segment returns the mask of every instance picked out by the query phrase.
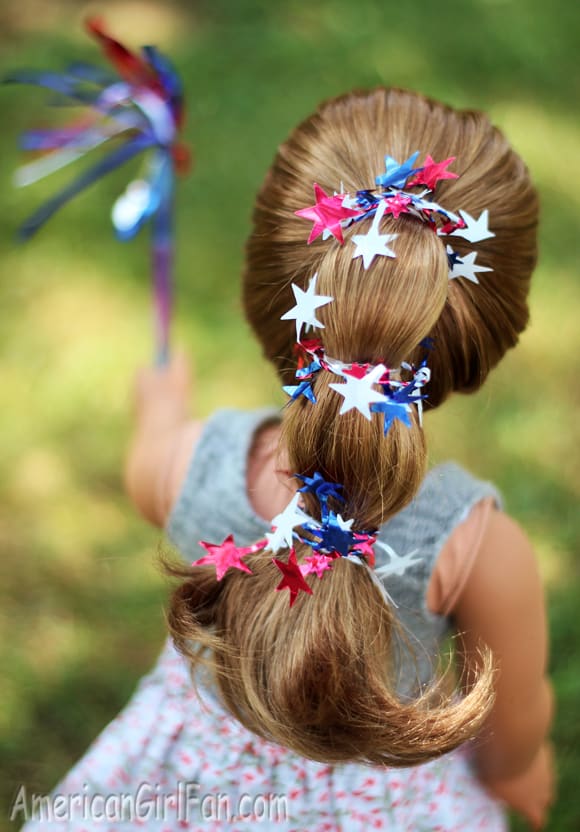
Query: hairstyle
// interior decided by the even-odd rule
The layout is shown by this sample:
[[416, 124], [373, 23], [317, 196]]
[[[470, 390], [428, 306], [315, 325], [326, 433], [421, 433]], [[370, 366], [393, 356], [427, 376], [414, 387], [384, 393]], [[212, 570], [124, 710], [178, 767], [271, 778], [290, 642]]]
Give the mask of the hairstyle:
[[[291, 283], [304, 287], [317, 271], [317, 292], [335, 299], [316, 313], [325, 327], [321, 333], [327, 355], [348, 362], [384, 362], [390, 366], [422, 358], [417, 345], [428, 335], [436, 342], [428, 360], [432, 371], [427, 406], [436, 407], [452, 392], [475, 392], [529, 320], [526, 298], [536, 255], [537, 199], [525, 165], [483, 113], [455, 110], [416, 94], [391, 88], [349, 94], [322, 104], [280, 147], [257, 198], [243, 284], [244, 307], [250, 324], [284, 383], [291, 385], [295, 370], [294, 322], [279, 319], [293, 304]], [[395, 766], [417, 764], [450, 750], [476, 733], [493, 702], [493, 663], [487, 650], [473, 661], [460, 699], [435, 682], [414, 701], [402, 701], [394, 690], [393, 637], [396, 618], [366, 571], [339, 558], [311, 597], [301, 597], [290, 612], [286, 593], [272, 592], [280, 576], [268, 557], [258, 553], [247, 561], [255, 575], [251, 578], [233, 569], [218, 583], [212, 567], [176, 568], [173, 573], [186, 579], [174, 593], [168, 619], [175, 643], [196, 665], [208, 650], [225, 706], [249, 729], [313, 759], [329, 762], [354, 760]], [[436, 159], [457, 156], [454, 169], [461, 177], [438, 184], [436, 200], [452, 211], [460, 208], [476, 216], [488, 207], [494, 237], [477, 244], [478, 262], [492, 267], [477, 286], [466, 280], [449, 280], [445, 245], [429, 227], [412, 217], [384, 218], [385, 231], [398, 233], [396, 259], [379, 257], [367, 272], [348, 246], [322, 240], [306, 245], [307, 227], [293, 213], [311, 203], [313, 181], [331, 193], [342, 181], [346, 192], [372, 187], [386, 153], [400, 161], [419, 149]], [[384, 437], [380, 415], [369, 421], [353, 410], [339, 416], [342, 399], [329, 389], [329, 373], [319, 373], [314, 382], [316, 406], [299, 397], [284, 410], [282, 439], [292, 471], [312, 476], [315, 471], [344, 486], [345, 516], [355, 518], [355, 529], [377, 528], [406, 505], [416, 493], [425, 473], [426, 446], [415, 412], [411, 429], [396, 420]], [[470, 245], [454, 238], [453, 247], [461, 255]], [[306, 494], [306, 509], [316, 516], [317, 504]], [[355, 233], [364, 233], [371, 220], [362, 220]], [[300, 544], [298, 558], [310, 551]]]

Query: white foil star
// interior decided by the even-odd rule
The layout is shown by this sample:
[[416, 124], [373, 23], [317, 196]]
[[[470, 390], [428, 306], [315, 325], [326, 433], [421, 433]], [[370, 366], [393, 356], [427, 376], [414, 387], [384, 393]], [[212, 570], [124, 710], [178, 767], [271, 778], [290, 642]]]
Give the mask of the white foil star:
[[282, 316], [280, 320], [285, 320], [296, 319], [296, 324], [297, 342], [300, 342], [300, 335], [303, 324], [308, 328], [313, 326], [323, 328], [324, 326], [316, 317], [316, 309], [333, 301], [334, 297], [317, 295], [315, 294], [317, 274], [317, 272], [310, 280], [308, 288], [306, 292], [292, 282], [292, 288], [296, 301], [296, 305]]
[[[477, 284], [479, 283], [476, 273], [482, 272], [493, 271], [492, 268], [479, 265], [475, 263], [476, 256], [476, 252], [471, 252], [466, 255], [459, 255], [459, 260], [455, 262], [449, 272], [449, 279], [464, 277]], [[452, 247], [447, 246], [448, 254], [453, 252]]]
[[380, 567], [375, 569], [375, 573], [383, 579], [393, 575], [402, 576], [408, 568], [420, 563], [421, 558], [413, 558], [419, 550], [414, 550], [406, 555], [401, 556], [397, 554], [393, 548], [387, 544], [377, 540], [374, 545], [383, 549], [389, 556], [389, 563]]
[[354, 235], [351, 240], [356, 246], [356, 250], [353, 255], [353, 259], [362, 256], [364, 269], [367, 270], [371, 264], [375, 256], [385, 256], [395, 258], [397, 254], [387, 245], [397, 238], [398, 234], [387, 234], [381, 235], [379, 225], [387, 207], [387, 203], [384, 199], [378, 206], [370, 229], [367, 234]]
[[352, 526], [354, 522], [354, 518], [347, 520], [343, 519], [341, 515], [337, 513], [336, 518], [337, 524], [342, 531], [350, 531]]
[[459, 209], [459, 213], [466, 224], [466, 228], [454, 230], [450, 236], [457, 236], [467, 240], [472, 243], [476, 243], [497, 236], [489, 230], [488, 221], [489, 223], [489, 213], [488, 209], [484, 209], [480, 216], [477, 220], [465, 211]]
[[296, 493], [290, 502], [282, 512], [272, 519], [272, 525], [273, 531], [265, 534], [268, 541], [267, 549], [275, 553], [281, 548], [285, 546], [289, 548], [293, 547], [293, 529], [309, 520], [309, 517], [298, 505], [300, 494]]
[[351, 375], [344, 374], [346, 384], [330, 383], [329, 386], [345, 397], [339, 414], [345, 413], [352, 409], [356, 409], [370, 421], [371, 415], [369, 406], [371, 403], [386, 402], [388, 397], [373, 389], [372, 385], [377, 383], [387, 370], [383, 364], [379, 364], [362, 378], [357, 378]]

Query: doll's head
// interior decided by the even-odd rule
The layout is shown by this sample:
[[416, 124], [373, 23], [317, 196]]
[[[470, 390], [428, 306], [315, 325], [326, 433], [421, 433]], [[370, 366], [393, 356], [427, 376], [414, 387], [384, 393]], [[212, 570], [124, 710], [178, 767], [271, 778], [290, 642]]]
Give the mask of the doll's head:
[[[296, 329], [294, 320], [280, 320], [294, 304], [292, 283], [304, 290], [317, 273], [316, 293], [334, 299], [317, 310], [325, 354], [341, 362], [398, 367], [403, 361], [421, 366], [425, 338], [433, 341], [425, 371], [415, 378], [430, 407], [437, 407], [451, 392], [475, 392], [524, 328], [528, 320], [527, 293], [536, 255], [537, 200], [524, 163], [482, 113], [457, 111], [409, 92], [379, 89], [370, 93], [353, 93], [326, 103], [296, 129], [281, 147], [258, 195], [244, 278], [244, 309], [265, 351], [287, 386], [293, 383], [296, 369]], [[477, 732], [493, 696], [489, 656], [472, 678], [479, 679], [465, 698], [455, 701], [435, 688], [417, 703], [401, 703], [393, 691], [392, 636], [397, 614], [379, 593], [370, 573], [340, 557], [310, 596], [302, 596], [289, 611], [286, 593], [274, 592], [280, 574], [264, 552], [248, 558], [252, 577], [232, 568], [219, 583], [212, 567], [193, 567], [174, 596], [170, 622], [177, 645], [196, 662], [200, 654], [187, 645], [210, 648], [223, 699], [232, 712], [251, 730], [316, 759], [334, 762], [353, 759], [393, 765], [414, 764], [446, 752]], [[353, 518], [353, 530], [375, 530], [413, 498], [424, 476], [426, 453], [424, 435], [415, 409], [408, 425], [396, 418], [385, 434], [380, 412], [367, 419], [354, 409], [340, 414], [343, 399], [329, 385], [345, 380], [327, 370], [311, 380], [316, 403], [299, 396], [283, 410], [283, 442], [292, 472], [308, 478], [317, 473], [342, 487], [342, 517]], [[478, 285], [464, 278], [450, 280], [446, 238], [412, 215], [383, 218], [380, 232], [396, 234], [396, 257], [376, 257], [368, 269], [353, 254], [352, 235], [367, 233], [373, 220], [367, 217], [343, 230], [345, 245], [320, 237], [307, 246], [309, 226], [295, 213], [312, 204], [314, 181], [328, 194], [342, 190], [350, 194], [373, 187], [387, 155], [402, 162], [418, 150], [438, 161], [456, 156], [452, 169], [460, 177], [439, 182], [434, 199], [452, 213], [460, 209], [477, 218], [487, 208], [492, 236], [475, 244], [453, 236], [453, 249], [460, 257], [476, 250], [478, 264], [493, 269], [481, 273]], [[310, 516], [321, 515], [310, 493], [303, 498]], [[312, 552], [304, 541], [295, 547], [299, 561]]]
[[[420, 342], [431, 337], [434, 346], [427, 358], [432, 377], [425, 387], [427, 407], [437, 407], [451, 392], [475, 392], [509, 347], [515, 345], [528, 320], [527, 294], [536, 256], [537, 197], [524, 163], [483, 113], [453, 109], [414, 93], [393, 89], [382, 89], [350, 94], [324, 103], [282, 143], [257, 198], [244, 278], [245, 312], [265, 351], [286, 384], [292, 384], [296, 363], [294, 322], [280, 319], [293, 304], [292, 282], [305, 290], [312, 275], [317, 274], [316, 293], [335, 299], [316, 312], [325, 329], [318, 330], [327, 354], [347, 362], [383, 362], [394, 368], [404, 361], [420, 363], [424, 355]], [[343, 399], [327, 387], [334, 380], [326, 373], [314, 384], [317, 406], [303, 398], [288, 404], [285, 423], [292, 470], [305, 473], [321, 470], [351, 493], [350, 514], [373, 526], [409, 501], [424, 473], [424, 441], [416, 422], [411, 430], [396, 421], [380, 443], [380, 415], [370, 424], [356, 412], [337, 416]], [[456, 156], [452, 169], [459, 177], [438, 182], [434, 198], [451, 212], [462, 210], [477, 218], [487, 208], [492, 236], [474, 244], [456, 236], [437, 236], [429, 225], [409, 215], [382, 218], [381, 233], [396, 233], [396, 258], [376, 257], [367, 270], [360, 257], [354, 260], [351, 237], [369, 230], [371, 217], [343, 229], [345, 244], [321, 236], [307, 246], [309, 226], [294, 213], [312, 204], [314, 181], [329, 194], [341, 190], [350, 193], [375, 187], [375, 177], [384, 171], [386, 154], [402, 162], [419, 149], [437, 161]], [[449, 280], [448, 243], [459, 256], [477, 251], [477, 264], [493, 269], [480, 275], [478, 284], [464, 278]], [[384, 486], [375, 491], [379, 517], [360, 487], [370, 466]], [[341, 436], [341, 448], [329, 447], [328, 436]]]
[[[515, 344], [528, 319], [527, 292], [536, 257], [537, 198], [524, 163], [483, 113], [456, 110], [414, 93], [393, 89], [352, 93], [322, 104], [316, 113], [299, 125], [280, 148], [258, 195], [254, 215], [254, 228], [247, 245], [247, 265], [244, 277], [245, 311], [267, 355], [286, 379], [295, 364], [292, 348], [295, 341], [292, 324], [279, 319], [292, 304], [291, 282], [306, 288], [309, 278], [318, 271], [317, 293], [334, 296], [336, 303], [321, 311], [327, 351], [346, 359], [361, 360], [375, 352], [375, 357], [397, 359], [401, 351], [409, 358], [423, 337], [430, 335], [436, 343], [429, 361], [432, 371], [428, 402], [435, 407], [454, 391], [469, 392], [477, 390], [508, 348]], [[366, 271], [360, 258], [352, 260], [352, 247], [319, 237], [307, 246], [308, 227], [294, 212], [313, 203], [313, 181], [331, 194], [343, 187], [347, 193], [375, 187], [375, 177], [384, 171], [385, 154], [402, 161], [418, 149], [438, 160], [456, 156], [451, 168], [459, 177], [438, 182], [435, 200], [454, 212], [462, 209], [477, 218], [487, 208], [493, 237], [474, 244], [455, 236], [436, 238], [427, 225], [406, 215], [381, 224], [385, 231], [397, 233], [397, 259], [378, 257]], [[477, 263], [494, 269], [482, 275], [478, 286], [466, 279], [448, 280], [446, 242], [461, 255], [476, 249]], [[344, 230], [345, 240], [368, 229], [370, 219]]]

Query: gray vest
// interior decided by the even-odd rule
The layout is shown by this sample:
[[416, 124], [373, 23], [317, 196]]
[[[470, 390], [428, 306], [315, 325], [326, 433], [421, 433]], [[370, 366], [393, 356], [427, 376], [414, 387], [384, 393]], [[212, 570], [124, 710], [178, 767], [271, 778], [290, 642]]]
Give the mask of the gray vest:
[[[491, 484], [477, 480], [454, 463], [446, 463], [429, 470], [415, 499], [380, 528], [378, 539], [388, 544], [400, 556], [416, 550], [421, 559], [400, 576], [390, 576], [384, 586], [396, 606], [395, 612], [402, 628], [394, 640], [395, 686], [402, 697], [413, 696], [432, 678], [441, 643], [450, 629], [450, 622], [446, 617], [432, 614], [426, 607], [426, 591], [439, 553], [454, 528], [465, 519], [473, 506], [483, 498], [491, 496], [501, 505], [501, 497]], [[278, 421], [279, 415], [273, 410], [246, 412], [234, 410], [219, 410], [207, 421], [191, 461], [182, 490], [170, 515], [167, 526], [168, 536], [186, 560], [193, 561], [207, 553], [197, 542], [203, 540], [219, 543], [231, 532], [239, 545], [247, 545], [263, 537], [271, 526], [255, 514], [247, 497], [246, 476], [248, 454], [256, 430], [266, 422]], [[382, 548], [376, 546], [376, 568], [390, 561]]]

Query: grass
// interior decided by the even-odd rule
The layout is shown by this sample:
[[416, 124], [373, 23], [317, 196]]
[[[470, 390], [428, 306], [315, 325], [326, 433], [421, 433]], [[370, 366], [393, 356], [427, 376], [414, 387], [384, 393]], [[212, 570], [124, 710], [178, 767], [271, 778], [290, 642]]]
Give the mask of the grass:
[[[119, 36], [136, 44], [153, 40], [172, 55], [187, 82], [190, 136], [198, 159], [195, 174], [181, 184], [179, 196], [176, 336], [194, 356], [198, 383], [194, 408], [202, 417], [226, 402], [244, 408], [281, 399], [273, 374], [262, 360], [239, 314], [238, 283], [253, 196], [279, 141], [321, 99], [354, 87], [388, 84], [412, 87], [456, 105], [487, 109], [527, 160], [544, 202], [540, 260], [531, 299], [532, 323], [519, 348], [507, 357], [480, 395], [454, 400], [428, 419], [433, 458], [452, 457], [501, 486], [509, 510], [526, 528], [534, 541], [548, 590], [552, 639], [551, 666], [558, 706], [554, 735], [560, 770], [559, 798], [547, 828], [561, 832], [580, 828], [576, 783], [580, 762], [577, 704], [580, 697], [578, 560], [580, 476], [578, 403], [580, 286], [577, 275], [580, 198], [579, 126], [574, 107], [580, 88], [576, 70], [580, 7], [565, 0], [481, 0], [428, 8], [426, 4], [336, 0], [269, 2], [265, 0], [200, 0], [196, 3], [111, 2], [100, 7]], [[143, 238], [124, 246], [114, 241], [108, 217], [111, 204], [129, 179], [127, 169], [97, 184], [24, 248], [12, 242], [18, 223], [67, 177], [66, 173], [22, 192], [10, 189], [10, 176], [18, 163], [17, 132], [48, 118], [44, 95], [33, 89], [2, 89], [0, 178], [3, 207], [0, 348], [0, 544], [0, 630], [5, 681], [0, 690], [1, 797], [7, 806], [21, 781], [40, 792], [51, 788], [128, 699], [140, 675], [150, 666], [165, 637], [162, 610], [167, 589], [154, 563], [159, 536], [137, 517], [123, 494], [120, 471], [129, 429], [129, 393], [134, 366], [149, 360], [151, 346], [147, 246]], [[80, 32], [81, 5], [58, 0], [50, 4], [21, 0], [17, 8], [0, 10], [1, 70], [21, 66], [60, 68], [76, 58], [99, 61], [96, 50]], [[2, 816], [0, 829], [14, 828]]]

